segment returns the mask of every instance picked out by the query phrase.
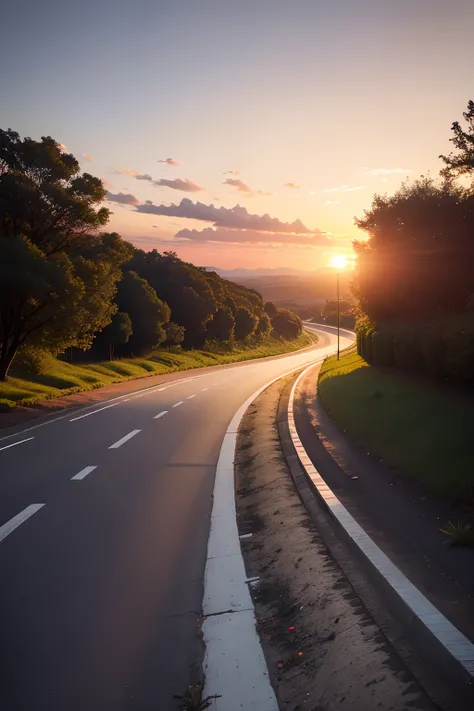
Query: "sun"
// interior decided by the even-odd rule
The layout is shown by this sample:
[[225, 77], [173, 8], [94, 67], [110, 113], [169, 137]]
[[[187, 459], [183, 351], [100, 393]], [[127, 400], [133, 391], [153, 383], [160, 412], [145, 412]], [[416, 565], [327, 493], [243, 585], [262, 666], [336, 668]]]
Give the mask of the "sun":
[[333, 257], [331, 261], [330, 266], [336, 269], [343, 269], [348, 266], [349, 261], [347, 257], [342, 255], [337, 255]]

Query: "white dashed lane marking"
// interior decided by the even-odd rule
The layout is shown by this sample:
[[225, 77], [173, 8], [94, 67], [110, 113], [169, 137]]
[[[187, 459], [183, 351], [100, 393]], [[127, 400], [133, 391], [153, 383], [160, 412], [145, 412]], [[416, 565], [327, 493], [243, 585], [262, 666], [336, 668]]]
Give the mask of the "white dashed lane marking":
[[10, 448], [14, 447], [23, 443], [30, 441], [34, 439], [34, 437], [30, 437], [13, 443], [2, 447], [1, 446], [0, 451]]
[[93, 466], [88, 466], [83, 469], [74, 476], [73, 476], [71, 480], [81, 480], [85, 478], [86, 476], [97, 468], [97, 464]]
[[202, 391], [203, 392], [207, 391], [209, 389], [207, 388], [203, 388]]
[[193, 398], [197, 395], [193, 394], [189, 396], [185, 399], [189, 399], [188, 400]]
[[171, 407], [175, 408], [183, 404], [183, 401], [180, 401], [176, 403]]
[[0, 542], [5, 538], [29, 518], [40, 509], [45, 505], [43, 504], [32, 504], [26, 508], [7, 522], [0, 527]]
[[168, 411], [163, 411], [154, 416], [154, 419], [159, 419], [168, 413]]
[[137, 429], [132, 431], [122, 438], [109, 447], [109, 449], [114, 449], [118, 448], [141, 431], [140, 429]]

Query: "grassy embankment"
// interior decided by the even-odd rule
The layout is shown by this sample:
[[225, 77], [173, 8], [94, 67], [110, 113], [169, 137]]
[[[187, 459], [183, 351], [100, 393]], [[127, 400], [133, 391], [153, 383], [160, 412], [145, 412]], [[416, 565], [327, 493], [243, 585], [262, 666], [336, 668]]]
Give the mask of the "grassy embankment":
[[283, 354], [307, 347], [317, 340], [317, 336], [304, 332], [299, 338], [290, 342], [269, 338], [257, 346], [252, 347], [240, 345], [228, 352], [182, 351], [174, 353], [166, 351], [155, 351], [147, 357], [139, 358], [131, 358], [87, 364], [70, 364], [51, 357], [40, 375], [26, 375], [13, 371], [7, 382], [0, 383], [0, 411], [7, 411], [18, 405], [27, 406], [46, 400], [101, 387], [117, 382], [201, 367], [211, 366]]
[[474, 487], [473, 400], [443, 388], [370, 366], [352, 348], [337, 361], [334, 356], [326, 360], [321, 369], [319, 379], [319, 393], [322, 401], [335, 423], [346, 432], [351, 440], [409, 477], [421, 482], [437, 495], [456, 500], [473, 503]]

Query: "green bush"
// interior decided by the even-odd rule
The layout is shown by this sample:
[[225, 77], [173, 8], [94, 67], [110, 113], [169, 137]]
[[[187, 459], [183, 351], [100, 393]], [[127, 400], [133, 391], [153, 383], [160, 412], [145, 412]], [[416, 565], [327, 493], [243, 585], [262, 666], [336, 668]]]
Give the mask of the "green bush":
[[446, 320], [425, 324], [395, 325], [391, 324], [375, 325], [364, 317], [357, 325], [357, 353], [370, 363], [382, 367], [392, 367], [408, 373], [427, 375], [437, 380], [446, 380], [456, 383], [474, 384], [474, 323], [469, 314]]
[[38, 375], [44, 374], [54, 363], [54, 359], [51, 353], [44, 349], [28, 346], [24, 346], [18, 353], [15, 360], [15, 369], [29, 374]]

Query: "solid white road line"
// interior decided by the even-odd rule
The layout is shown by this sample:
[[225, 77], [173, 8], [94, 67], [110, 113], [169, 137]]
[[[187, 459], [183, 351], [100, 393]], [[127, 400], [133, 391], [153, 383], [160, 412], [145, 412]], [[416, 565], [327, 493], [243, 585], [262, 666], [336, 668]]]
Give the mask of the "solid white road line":
[[34, 437], [30, 437], [5, 446], [0, 448], [0, 451], [13, 447], [14, 447], [28, 441], [30, 441], [34, 439]]
[[153, 419], [159, 419], [168, 413], [168, 411], [163, 411], [155, 415]]
[[295, 451], [304, 470], [313, 483], [319, 495], [334, 518], [368, 559], [378, 572], [399, 596], [416, 617], [420, 620], [445, 648], [470, 674], [474, 677], [474, 645], [429, 601], [388, 557], [357, 522], [329, 487], [314, 466], [305, 449], [297, 433], [294, 416], [294, 405], [295, 393], [300, 381], [313, 366], [309, 366], [302, 372], [293, 385], [288, 406], [288, 416], [290, 433]]
[[5, 538], [29, 518], [46, 504], [32, 504], [26, 508], [7, 522], [0, 527], [0, 542]]
[[197, 395], [193, 394], [189, 396], [185, 399], [189, 399], [188, 400], [193, 398]]
[[73, 422], [74, 422], [90, 416], [102, 411], [116, 406], [120, 404], [121, 403], [113, 403], [100, 408], [91, 412], [82, 415], [71, 419], [68, 421]]
[[86, 476], [97, 468], [97, 465], [93, 465], [95, 466], [90, 466], [86, 467], [70, 479], [72, 480], [81, 480], [85, 478]]
[[137, 434], [142, 431], [139, 429], [137, 429], [132, 431], [109, 447], [109, 449], [114, 449], [118, 448]]
[[[213, 703], [215, 711], [278, 711], [278, 705], [270, 682], [266, 663], [256, 628], [255, 614], [242, 555], [236, 519], [234, 484], [234, 462], [238, 428], [249, 405], [267, 388], [282, 378], [305, 367], [299, 365], [272, 379], [253, 393], [236, 412], [228, 427], [222, 443], [216, 470], [204, 585], [203, 608], [204, 622], [202, 627], [205, 646], [205, 658], [204, 662], [205, 682], [204, 697], [220, 695]], [[314, 362], [320, 362], [330, 349], [325, 349]]]
[[183, 401], [180, 401], [176, 403], [171, 407], [175, 408], [183, 404]]

